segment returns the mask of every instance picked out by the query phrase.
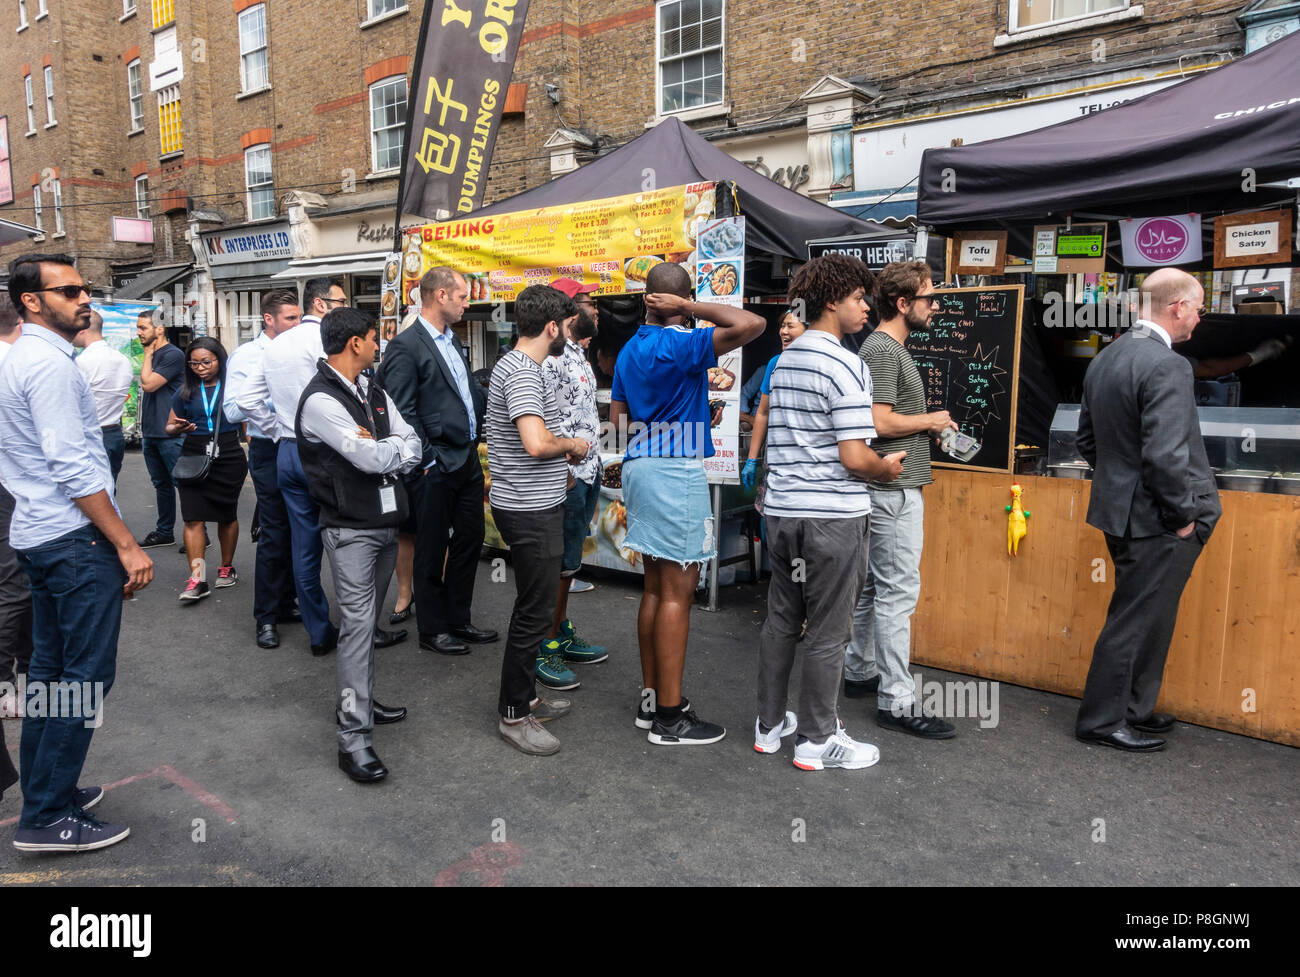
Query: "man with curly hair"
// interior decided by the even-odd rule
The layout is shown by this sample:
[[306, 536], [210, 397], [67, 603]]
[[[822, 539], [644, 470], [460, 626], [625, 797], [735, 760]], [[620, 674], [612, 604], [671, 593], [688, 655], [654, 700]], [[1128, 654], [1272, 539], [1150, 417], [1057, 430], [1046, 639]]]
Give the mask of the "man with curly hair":
[[[851, 635], [853, 606], [866, 572], [865, 540], [871, 503], [867, 480], [889, 481], [901, 474], [905, 452], [880, 457], [868, 444], [874, 437], [871, 381], [861, 360], [841, 345], [844, 335], [858, 333], [866, 324], [873, 276], [861, 260], [831, 253], [808, 262], [794, 277], [790, 291], [792, 306], [804, 309], [810, 326], [782, 352], [771, 381], [768, 439], [768, 484], [765, 508], [772, 575], [759, 647], [758, 705], [754, 749], [767, 755], [779, 751], [781, 738], [798, 731], [793, 764], [802, 770], [857, 769], [873, 765], [880, 755], [874, 746], [852, 740], [837, 717], [837, 696], [845, 645]], [[787, 712], [788, 687], [801, 627], [806, 619], [799, 713]]]

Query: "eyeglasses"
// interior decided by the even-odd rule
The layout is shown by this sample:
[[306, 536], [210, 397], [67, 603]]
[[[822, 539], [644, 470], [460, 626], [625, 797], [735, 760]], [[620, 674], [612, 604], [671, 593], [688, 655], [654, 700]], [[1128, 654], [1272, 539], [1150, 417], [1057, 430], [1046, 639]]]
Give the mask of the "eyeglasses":
[[90, 298], [90, 290], [93, 286], [89, 283], [82, 285], [67, 285], [47, 287], [29, 290], [33, 292], [56, 292], [68, 299], [76, 299], [83, 291]]
[[[1205, 306], [1203, 305], [1198, 307], [1195, 311], [1198, 318], [1206, 316], [1210, 310]], [[1170, 303], [1172, 305], [1191, 304], [1190, 299], [1180, 299]]]
[[346, 304], [346, 298], [342, 299], [336, 299], [323, 296], [321, 300], [331, 305], [342, 305]]
[[192, 359], [187, 362], [189, 366], [196, 369], [200, 367], [216, 366], [218, 361], [215, 359], [201, 360], [194, 360]]
[[924, 302], [932, 306], [938, 305], [940, 301], [939, 296], [932, 294], [921, 296], [913, 296], [910, 301], [919, 301]]

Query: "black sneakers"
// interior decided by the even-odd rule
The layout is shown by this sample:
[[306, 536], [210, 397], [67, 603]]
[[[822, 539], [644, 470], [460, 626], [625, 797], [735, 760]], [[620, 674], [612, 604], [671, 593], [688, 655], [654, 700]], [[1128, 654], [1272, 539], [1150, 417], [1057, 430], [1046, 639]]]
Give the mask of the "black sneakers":
[[155, 530], [148, 533], [144, 538], [139, 541], [140, 547], [144, 549], [161, 546], [173, 545], [176, 541], [174, 537], [170, 536], [165, 536]]
[[[648, 730], [652, 727], [655, 716], [654, 712], [644, 709], [644, 698], [638, 701], [638, 705], [635, 723], [636, 728], [641, 729]], [[690, 707], [690, 700], [683, 696], [681, 706], [684, 711], [689, 711]]]
[[936, 717], [905, 715], [897, 716], [889, 709], [878, 709], [877, 714], [877, 724], [882, 727], [930, 739], [946, 739], [955, 737], [958, 733], [953, 725]]
[[719, 742], [726, 734], [725, 728], [719, 725], [702, 721], [692, 712], [684, 708], [673, 721], [665, 721], [657, 712], [647, 738], [650, 743], [658, 745], [705, 745]]

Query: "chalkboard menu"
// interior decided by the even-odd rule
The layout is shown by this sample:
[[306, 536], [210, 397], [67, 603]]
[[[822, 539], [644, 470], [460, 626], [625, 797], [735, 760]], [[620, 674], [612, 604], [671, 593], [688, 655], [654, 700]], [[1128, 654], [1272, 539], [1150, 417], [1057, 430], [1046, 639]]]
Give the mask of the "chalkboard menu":
[[906, 342], [925, 383], [928, 411], [948, 410], [961, 431], [981, 442], [981, 450], [968, 462], [960, 462], [931, 443], [932, 462], [949, 467], [1004, 472], [1012, 472], [1023, 300], [1023, 285], [952, 289], [935, 292], [941, 301], [927, 328], [913, 331]]

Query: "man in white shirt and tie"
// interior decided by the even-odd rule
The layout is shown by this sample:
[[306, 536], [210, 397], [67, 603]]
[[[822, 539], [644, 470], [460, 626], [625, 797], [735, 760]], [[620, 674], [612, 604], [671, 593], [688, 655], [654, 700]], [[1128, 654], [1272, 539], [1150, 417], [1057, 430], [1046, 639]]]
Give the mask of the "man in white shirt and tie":
[[[265, 352], [273, 340], [297, 326], [302, 318], [296, 293], [288, 288], [264, 293], [261, 300], [263, 331], [253, 340], [238, 347], [228, 359], [223, 407], [230, 423], [247, 423], [249, 468], [256, 495], [261, 529], [257, 541], [253, 611], [256, 623], [258, 646], [269, 650], [279, 646], [278, 622], [302, 619], [294, 605], [289, 516], [278, 482], [276, 418], [264, 382], [263, 364]], [[254, 398], [256, 410], [249, 412], [239, 409], [240, 398]]]
[[92, 309], [89, 327], [76, 335], [72, 344], [81, 349], [75, 361], [89, 385], [97, 410], [104, 446], [108, 457], [115, 487], [124, 458], [125, 442], [121, 424], [121, 417], [133, 379], [133, 371], [130, 361], [125, 355], [108, 345], [103, 336], [103, 317]]

